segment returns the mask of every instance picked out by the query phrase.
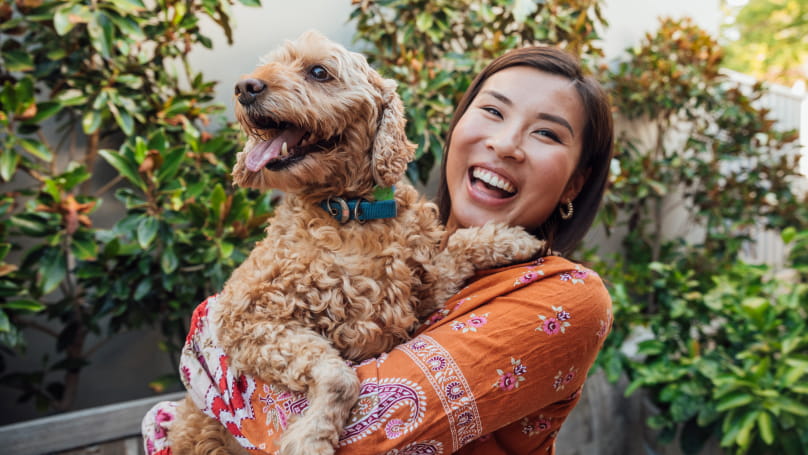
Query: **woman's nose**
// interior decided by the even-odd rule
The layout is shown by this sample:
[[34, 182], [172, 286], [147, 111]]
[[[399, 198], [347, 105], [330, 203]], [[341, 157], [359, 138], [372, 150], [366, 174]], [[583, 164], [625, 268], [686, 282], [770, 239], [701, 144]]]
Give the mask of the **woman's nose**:
[[524, 153], [522, 149], [521, 137], [516, 130], [503, 127], [494, 132], [487, 138], [486, 143], [487, 147], [492, 150], [502, 159], [514, 159], [520, 161], [524, 158]]

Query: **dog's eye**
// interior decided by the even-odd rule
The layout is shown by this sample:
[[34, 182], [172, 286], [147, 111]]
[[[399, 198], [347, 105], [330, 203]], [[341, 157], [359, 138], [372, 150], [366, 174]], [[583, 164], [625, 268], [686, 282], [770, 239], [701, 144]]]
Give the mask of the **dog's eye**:
[[315, 80], [319, 82], [323, 82], [331, 80], [332, 78], [328, 71], [322, 66], [318, 65], [313, 65], [309, 70], [309, 75]]

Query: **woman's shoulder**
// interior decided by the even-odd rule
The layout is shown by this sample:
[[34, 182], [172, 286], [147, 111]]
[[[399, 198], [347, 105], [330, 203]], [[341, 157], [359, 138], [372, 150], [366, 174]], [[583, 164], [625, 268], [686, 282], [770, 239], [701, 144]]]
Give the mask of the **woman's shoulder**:
[[516, 293], [520, 295], [570, 293], [601, 293], [604, 297], [608, 297], [604, 283], [597, 272], [581, 264], [559, 256], [546, 256], [533, 261], [479, 272], [472, 283], [459, 294], [486, 292], [493, 297]]
[[582, 320], [599, 326], [602, 321], [610, 321], [612, 304], [609, 294], [598, 273], [583, 265], [558, 256], [547, 256], [534, 261], [479, 272], [474, 280], [450, 299], [442, 310], [434, 314], [428, 324], [433, 324], [446, 318], [459, 317], [467, 313], [482, 314], [507, 314], [508, 319], [541, 315], [574, 313]]

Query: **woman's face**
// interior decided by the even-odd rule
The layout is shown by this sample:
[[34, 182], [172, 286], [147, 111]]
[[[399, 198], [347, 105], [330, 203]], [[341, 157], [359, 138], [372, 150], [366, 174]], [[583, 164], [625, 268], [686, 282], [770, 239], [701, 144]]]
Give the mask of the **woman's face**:
[[584, 177], [574, 172], [581, 154], [584, 117], [582, 102], [571, 81], [561, 76], [551, 74], [526, 66], [516, 66], [499, 71], [488, 78], [455, 127], [446, 159], [446, 177], [452, 208], [448, 225], [459, 228], [482, 225], [489, 221], [504, 222], [531, 230], [541, 225], [558, 205], [574, 199], [584, 182]]

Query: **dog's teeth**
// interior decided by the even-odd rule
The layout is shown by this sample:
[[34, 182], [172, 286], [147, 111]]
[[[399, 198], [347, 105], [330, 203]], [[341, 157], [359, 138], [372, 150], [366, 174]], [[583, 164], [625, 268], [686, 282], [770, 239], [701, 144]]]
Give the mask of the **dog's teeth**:
[[284, 157], [288, 155], [288, 151], [287, 144], [285, 141], [282, 145], [281, 152], [281, 156]]

